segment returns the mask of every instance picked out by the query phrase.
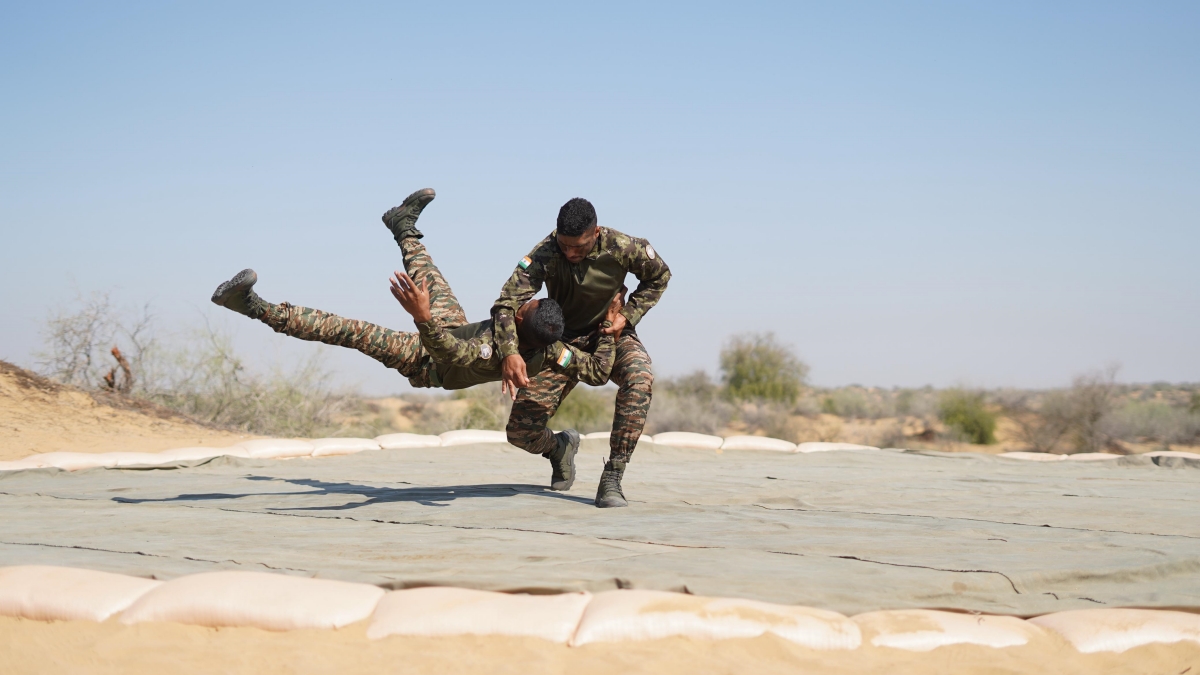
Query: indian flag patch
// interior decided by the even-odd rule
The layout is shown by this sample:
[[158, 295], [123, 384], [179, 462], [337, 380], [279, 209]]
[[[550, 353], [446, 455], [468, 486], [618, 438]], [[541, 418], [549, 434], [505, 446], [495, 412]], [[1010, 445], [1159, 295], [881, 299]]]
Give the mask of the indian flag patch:
[[559, 366], [565, 368], [571, 362], [573, 355], [570, 349], [563, 347], [556, 361]]
[[532, 259], [527, 256], [522, 258], [518, 265], [522, 270], [526, 270], [532, 262]]

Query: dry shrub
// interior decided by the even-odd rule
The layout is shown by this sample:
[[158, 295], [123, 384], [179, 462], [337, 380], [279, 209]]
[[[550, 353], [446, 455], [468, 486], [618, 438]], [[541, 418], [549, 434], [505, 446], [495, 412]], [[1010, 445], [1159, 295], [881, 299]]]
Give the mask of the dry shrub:
[[85, 388], [104, 387], [105, 374], [112, 370], [112, 362], [101, 357], [117, 348], [127, 356], [130, 371], [128, 394], [131, 398], [153, 402], [197, 420], [230, 429], [275, 436], [311, 437], [370, 433], [371, 428], [342, 425], [337, 419], [364, 406], [360, 397], [332, 388], [332, 376], [318, 351], [297, 363], [272, 367], [266, 372], [251, 371], [234, 351], [229, 335], [209, 327], [167, 335], [158, 330], [148, 305], [135, 314], [115, 307], [106, 294], [79, 300], [77, 309], [52, 313], [42, 330], [46, 349], [38, 355], [42, 373], [52, 379]]
[[646, 431], [653, 434], [669, 431], [688, 431], [712, 434], [725, 427], [734, 416], [734, 407], [720, 396], [720, 388], [714, 384], [705, 371], [697, 371], [689, 375], [675, 378], [661, 378], [656, 381]]
[[551, 426], [556, 429], [572, 428], [582, 433], [586, 433], [611, 430], [613, 416], [615, 409], [615, 389], [610, 387], [596, 388], [584, 385], [575, 387], [562, 403], [551, 421]]

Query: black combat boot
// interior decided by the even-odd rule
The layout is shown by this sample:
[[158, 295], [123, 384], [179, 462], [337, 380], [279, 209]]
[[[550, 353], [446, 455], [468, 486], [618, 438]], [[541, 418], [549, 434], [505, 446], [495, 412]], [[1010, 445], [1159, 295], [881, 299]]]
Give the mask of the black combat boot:
[[261, 298], [253, 291], [253, 287], [257, 281], [257, 276], [253, 269], [245, 269], [229, 280], [219, 285], [210, 299], [213, 303], [257, 320], [268, 310], [268, 303]]
[[426, 188], [414, 192], [405, 199], [402, 204], [387, 211], [382, 217], [383, 222], [392, 233], [398, 244], [405, 237], [423, 238], [423, 234], [416, 228], [415, 224], [422, 211], [436, 196], [435, 190], [431, 188]]
[[621, 486], [621, 480], [628, 462], [617, 460], [609, 460], [605, 465], [599, 485], [595, 501], [595, 505], [600, 508], [627, 507], [628, 503], [623, 494]]
[[550, 460], [552, 467], [551, 490], [564, 491], [571, 489], [575, 479], [575, 457], [579, 449], [581, 436], [573, 428], [554, 434], [557, 444], [556, 449], [543, 455]]

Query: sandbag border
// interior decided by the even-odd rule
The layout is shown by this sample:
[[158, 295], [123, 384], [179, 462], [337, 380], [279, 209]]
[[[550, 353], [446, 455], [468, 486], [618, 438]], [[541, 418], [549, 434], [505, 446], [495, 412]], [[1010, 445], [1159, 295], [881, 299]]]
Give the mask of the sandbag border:
[[367, 637], [484, 635], [538, 638], [574, 647], [592, 643], [650, 640], [676, 636], [713, 640], [752, 637], [769, 633], [815, 650], [854, 650], [866, 645], [918, 652], [964, 643], [999, 649], [1020, 646], [1045, 633], [1057, 635], [1081, 653], [1122, 652], [1138, 646], [1189, 641], [1200, 645], [1200, 614], [1172, 610], [1110, 609], [1069, 610], [1030, 618], [918, 609], [872, 611], [850, 617], [826, 610], [732, 598], [713, 598], [661, 591], [620, 590], [543, 595], [510, 594], [449, 587], [429, 587], [390, 591], [368, 584], [258, 572], [215, 572], [187, 575], [165, 582], [76, 568], [48, 566], [0, 566], [0, 615], [40, 621], [78, 620], [135, 623], [161, 621], [216, 627], [252, 627], [268, 630], [333, 629], [368, 620]]
[[[15, 461], [0, 462], [0, 472], [45, 468], [56, 468], [71, 471], [93, 468], [146, 468], [183, 461], [203, 461], [222, 456], [258, 459], [287, 459], [337, 456], [377, 450], [447, 447], [468, 444], [493, 444], [508, 445], [505, 431], [467, 429], [448, 431], [436, 436], [407, 433], [386, 434], [372, 439], [357, 438], [287, 439], [253, 439], [225, 447], [182, 447], [155, 453], [124, 452], [98, 453], [56, 452], [37, 454]], [[785, 440], [766, 437], [740, 435], [724, 437], [688, 432], [665, 432], [652, 436], [642, 436], [641, 442], [678, 448], [712, 451], [767, 451], [788, 454], [839, 451], [877, 451], [908, 452], [899, 448], [883, 448], [849, 443], [819, 442], [792, 443]], [[1047, 462], [1067, 461], [1082, 462], [1117, 460], [1123, 456], [1109, 453], [1087, 453], [1068, 455], [1033, 452], [1006, 452], [995, 456], [1011, 460]], [[1184, 460], [1200, 460], [1200, 454], [1180, 451], [1156, 451], [1136, 456], [1152, 458], [1178, 458]], [[586, 440], [607, 440], [610, 432], [596, 432], [583, 435]]]

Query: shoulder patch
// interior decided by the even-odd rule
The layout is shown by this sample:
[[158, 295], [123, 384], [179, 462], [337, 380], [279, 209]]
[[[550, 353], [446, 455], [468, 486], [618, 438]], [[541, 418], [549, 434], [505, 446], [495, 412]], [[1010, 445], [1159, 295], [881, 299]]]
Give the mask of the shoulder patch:
[[559, 366], [564, 368], [568, 366], [572, 359], [573, 354], [569, 348], [563, 346], [556, 360], [556, 362]]
[[480, 358], [484, 360], [490, 359], [493, 351], [491, 345], [485, 343], [480, 345]]
[[656, 257], [656, 253], [654, 249], [651, 245], [647, 244], [646, 247], [646, 251], [649, 259], [654, 260]]
[[518, 265], [522, 270], [526, 270], [531, 265], [533, 261], [529, 256], [525, 256], [519, 261]]

